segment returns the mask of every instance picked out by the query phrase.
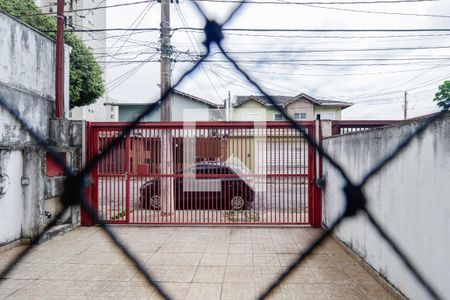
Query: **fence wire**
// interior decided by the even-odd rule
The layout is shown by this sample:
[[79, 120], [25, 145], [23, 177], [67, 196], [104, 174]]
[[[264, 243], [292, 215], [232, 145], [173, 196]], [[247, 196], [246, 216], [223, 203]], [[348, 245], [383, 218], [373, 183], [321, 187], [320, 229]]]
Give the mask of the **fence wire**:
[[430, 125], [443, 118], [450, 105], [445, 106], [442, 111], [427, 119], [411, 134], [400, 143], [397, 148], [383, 159], [357, 182], [353, 182], [339, 163], [330, 156], [302, 126], [292, 119], [272, 97], [247, 73], [237, 63], [221, 45], [224, 38], [223, 27], [232, 20], [245, 4], [246, 0], [240, 1], [222, 24], [209, 19], [197, 2], [193, 0], [192, 2], [206, 23], [204, 27], [205, 40], [203, 43], [207, 51], [195, 62], [194, 66], [184, 73], [176, 83], [155, 102], [148, 105], [144, 111], [132, 122], [99, 154], [90, 159], [82, 170], [76, 174], [34, 129], [21, 117], [19, 112], [7, 100], [0, 97], [0, 107], [7, 111], [30, 135], [64, 170], [66, 178], [64, 189], [61, 199], [63, 209], [21, 253], [3, 269], [0, 275], [0, 283], [30, 252], [39, 242], [44, 235], [71, 206], [78, 205], [87, 212], [88, 216], [104, 230], [109, 237], [147, 281], [159, 294], [163, 299], [171, 299], [166, 290], [161, 287], [156, 281], [141, 261], [131, 253], [127, 246], [116, 235], [111, 229], [98, 215], [85, 196], [89, 173], [117, 146], [124, 140], [143, 118], [155, 110], [158, 106], [178, 85], [199, 68], [211, 52], [211, 47], [216, 46], [227, 60], [234, 66], [235, 70], [239, 73], [263, 95], [264, 95], [275, 108], [318, 152], [321, 157], [329, 162], [341, 175], [345, 179], [346, 185], [343, 191], [345, 195], [346, 205], [345, 211], [306, 248], [258, 297], [258, 299], [266, 299], [287, 277], [293, 271], [301, 265], [304, 261], [342, 222], [358, 213], [365, 215], [374, 228], [383, 238], [426, 291], [434, 299], [442, 299], [428, 281], [419, 271], [394, 240], [389, 235], [375, 218], [367, 206], [368, 201], [363, 191], [364, 185], [374, 176], [388, 164], [394, 160], [409, 144], [412, 140], [424, 132]]

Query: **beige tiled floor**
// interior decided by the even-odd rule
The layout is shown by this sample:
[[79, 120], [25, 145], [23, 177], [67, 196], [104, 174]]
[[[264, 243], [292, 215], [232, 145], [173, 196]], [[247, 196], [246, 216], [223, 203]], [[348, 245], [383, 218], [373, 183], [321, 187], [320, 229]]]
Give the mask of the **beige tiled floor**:
[[[308, 228], [240, 228], [216, 227], [114, 227], [114, 230], [146, 267], [163, 288], [175, 299], [255, 299], [290, 263], [314, 238], [321, 231]], [[98, 227], [83, 227], [40, 245], [4, 280], [0, 282], [0, 299], [159, 299], [155, 289], [149, 286], [127, 259], [111, 242]], [[332, 240], [328, 240], [281, 284], [272, 295], [272, 299], [392, 299], [387, 292], [361, 267]], [[0, 255], [0, 269], [15, 257], [24, 247], [18, 247]]]

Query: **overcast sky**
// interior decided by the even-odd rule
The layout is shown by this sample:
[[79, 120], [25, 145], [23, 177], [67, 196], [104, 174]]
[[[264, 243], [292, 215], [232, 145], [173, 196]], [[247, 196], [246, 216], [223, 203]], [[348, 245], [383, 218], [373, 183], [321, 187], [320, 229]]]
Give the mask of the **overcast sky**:
[[[409, 108], [408, 113], [411, 117], [430, 113], [438, 110], [432, 100], [439, 84], [445, 79], [450, 79], [450, 32], [364, 32], [360, 33], [338, 32], [245, 32], [227, 31], [223, 46], [230, 52], [242, 52], [231, 54], [249, 74], [255, 78], [268, 93], [275, 95], [296, 95], [302, 92], [318, 98], [354, 102], [354, 106], [344, 111], [343, 119], [399, 119], [403, 117], [403, 92], [408, 90]], [[323, 4], [313, 6], [278, 4], [247, 4], [226, 27], [233, 28], [322, 29], [401, 29], [450, 28], [450, 0], [423, 2], [387, 4], [341, 4], [337, 5]], [[105, 60], [109, 61], [106, 70], [108, 96], [117, 102], [142, 102], [155, 101], [159, 94], [159, 62], [131, 63], [131, 61], [158, 60], [159, 32], [123, 32], [111, 31], [107, 33], [108, 48]], [[213, 48], [214, 55], [192, 76], [178, 88], [184, 91], [217, 103], [226, 97], [229, 90], [232, 96], [260, 94], [249, 84]], [[129, 28], [160, 27], [160, 3], [152, 2], [107, 10], [107, 28]], [[201, 32], [176, 31], [172, 37], [175, 58], [183, 61], [194, 59], [206, 50], [202, 44], [204, 37]], [[179, 5], [172, 4], [171, 15], [171, 27], [203, 27], [204, 21], [189, 0], [181, 0]], [[200, 2], [211, 19], [223, 21], [235, 4], [228, 3]], [[173, 64], [173, 81], [194, 64], [180, 61]], [[449, 15], [449, 17], [430, 17], [393, 14], [381, 14], [345, 11], [341, 9], [408, 14]], [[428, 48], [424, 49], [381, 50], [360, 51], [381, 48]], [[127, 0], [108, 0], [108, 5], [127, 2]], [[278, 50], [291, 50], [297, 53], [269, 53]], [[308, 0], [294, 0], [293, 2], [312, 2]], [[113, 63], [119, 60], [125, 60], [123, 64]], [[339, 49], [356, 51], [334, 51]]]

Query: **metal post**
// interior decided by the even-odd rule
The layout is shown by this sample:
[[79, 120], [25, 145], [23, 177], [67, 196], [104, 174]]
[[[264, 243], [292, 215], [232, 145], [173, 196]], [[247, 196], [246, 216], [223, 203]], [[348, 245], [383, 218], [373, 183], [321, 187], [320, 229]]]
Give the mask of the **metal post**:
[[60, 119], [64, 118], [64, 4], [65, 0], [57, 0], [57, 23], [56, 46], [56, 59], [55, 82], [55, 110], [56, 118]]
[[[162, 122], [171, 121], [171, 93], [168, 93], [171, 88], [171, 61], [172, 49], [170, 43], [170, 4], [169, 0], [161, 0], [161, 55], [161, 95], [162, 99], [160, 115]], [[161, 132], [161, 174], [166, 176], [161, 177], [161, 214], [164, 216], [169, 216], [172, 214], [174, 206], [172, 201], [173, 191], [173, 178], [167, 175], [173, 174], [172, 165], [172, 146], [171, 129], [163, 130]], [[167, 92], [168, 95], [164, 97]]]
[[[322, 173], [322, 164], [321, 156], [316, 148], [314, 155], [314, 166], [310, 166], [314, 168], [314, 180], [313, 189], [314, 189], [313, 193], [312, 214], [313, 214], [312, 219], [311, 226], [317, 228], [321, 226], [322, 220], [322, 194], [321, 190], [318, 185], [320, 179], [321, 181]], [[317, 144], [321, 145], [322, 134], [321, 129], [321, 122], [320, 115], [317, 115], [314, 125], [314, 138]]]

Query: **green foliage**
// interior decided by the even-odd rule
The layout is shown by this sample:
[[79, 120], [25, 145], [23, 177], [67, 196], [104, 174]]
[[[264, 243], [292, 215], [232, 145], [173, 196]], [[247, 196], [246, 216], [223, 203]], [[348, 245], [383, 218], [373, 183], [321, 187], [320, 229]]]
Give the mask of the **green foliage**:
[[438, 91], [435, 95], [434, 101], [436, 101], [438, 106], [439, 106], [445, 109], [449, 109], [450, 107], [450, 81], [444, 81], [444, 83], [443, 84], [439, 86], [439, 90]]
[[[65, 36], [65, 43], [72, 47], [72, 51], [70, 55], [70, 107], [89, 105], [95, 102], [98, 98], [102, 96], [104, 92], [104, 84], [102, 78], [102, 72], [101, 68], [95, 60], [92, 50], [85, 45], [82, 40], [72, 33], [66, 31]], [[43, 15], [34, 15], [40, 13], [39, 9], [33, 0], [0, 0], [0, 10], [2, 10], [34, 28], [46, 34], [54, 40], [56, 33], [56, 18]]]

